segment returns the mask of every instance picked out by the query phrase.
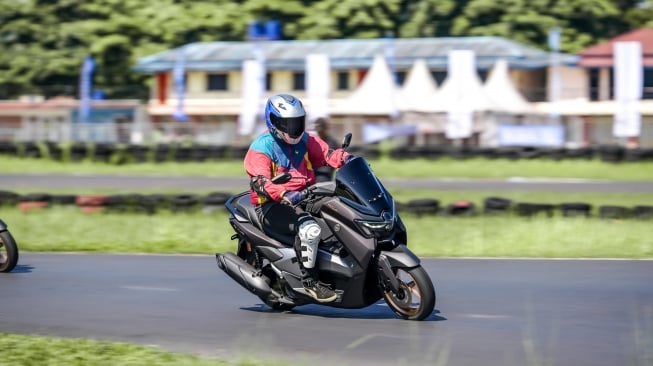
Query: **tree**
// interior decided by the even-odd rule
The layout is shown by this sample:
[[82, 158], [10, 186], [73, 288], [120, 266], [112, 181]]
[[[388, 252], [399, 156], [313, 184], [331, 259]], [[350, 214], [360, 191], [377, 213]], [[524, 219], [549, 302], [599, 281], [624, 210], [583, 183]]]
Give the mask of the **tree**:
[[297, 39], [326, 39], [349, 38], [379, 38], [384, 37], [391, 33], [395, 33], [397, 29], [396, 18], [402, 6], [402, 0], [325, 0], [314, 2], [306, 16], [299, 21]]
[[491, 35], [504, 37], [547, 50], [547, 34], [554, 25], [562, 29], [562, 51], [576, 52], [588, 46], [641, 26], [653, 26], [653, 0], [289, 0], [282, 2], [256, 0], [0, 0], [0, 98], [5, 99], [28, 93], [40, 93], [46, 96], [63, 95], [76, 96], [81, 63], [87, 54], [93, 55], [97, 64], [94, 79], [95, 88], [103, 89], [108, 98], [146, 98], [149, 90], [147, 83], [152, 78], [132, 72], [132, 68], [140, 58], [193, 42], [246, 40], [248, 22], [274, 20], [282, 22], [284, 39], [323, 39], [399, 37], [484, 36]]
[[505, 37], [543, 49], [547, 49], [547, 38], [549, 30], [554, 27], [559, 27], [562, 31], [562, 50], [568, 52], [576, 52], [594, 43], [597, 38], [612, 36], [614, 32], [622, 30], [623, 22], [619, 20], [621, 13], [612, 0], [471, 0], [467, 5], [461, 15], [455, 19], [452, 32], [457, 35], [489, 35]]
[[399, 26], [398, 36], [403, 38], [406, 37], [442, 37], [451, 35], [452, 19], [460, 15], [467, 1], [441, 0], [424, 0], [416, 2], [410, 1], [404, 1], [402, 8], [402, 15], [398, 18]]

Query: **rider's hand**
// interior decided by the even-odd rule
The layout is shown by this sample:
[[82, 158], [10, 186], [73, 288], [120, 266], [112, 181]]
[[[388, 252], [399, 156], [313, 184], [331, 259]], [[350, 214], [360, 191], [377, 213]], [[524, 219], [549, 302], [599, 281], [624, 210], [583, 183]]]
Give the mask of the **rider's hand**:
[[300, 192], [298, 191], [288, 191], [283, 194], [282, 200], [292, 205], [296, 205], [304, 199], [304, 195]]
[[353, 155], [349, 153], [345, 150], [341, 148], [336, 149], [332, 152], [334, 153], [338, 161], [340, 161], [342, 165], [346, 164], [349, 160], [353, 158]]

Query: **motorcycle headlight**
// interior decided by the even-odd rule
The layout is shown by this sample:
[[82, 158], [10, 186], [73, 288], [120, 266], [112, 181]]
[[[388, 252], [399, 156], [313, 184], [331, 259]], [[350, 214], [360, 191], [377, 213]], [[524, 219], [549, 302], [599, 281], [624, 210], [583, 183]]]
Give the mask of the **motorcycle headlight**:
[[377, 221], [367, 220], [354, 220], [358, 225], [367, 236], [382, 236], [388, 233], [394, 229], [395, 219], [395, 215], [389, 212], [384, 212], [381, 217], [382, 220]]

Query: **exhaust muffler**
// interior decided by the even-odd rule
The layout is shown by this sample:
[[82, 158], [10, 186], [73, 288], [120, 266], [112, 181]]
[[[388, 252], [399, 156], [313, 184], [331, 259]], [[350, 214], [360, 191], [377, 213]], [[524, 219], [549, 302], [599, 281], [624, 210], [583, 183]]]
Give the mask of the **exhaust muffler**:
[[272, 291], [269, 285], [270, 279], [259, 270], [248, 264], [244, 260], [232, 253], [228, 252], [223, 254], [216, 253], [216, 259], [218, 267], [228, 274], [233, 279], [242, 286], [259, 297], [266, 298]]

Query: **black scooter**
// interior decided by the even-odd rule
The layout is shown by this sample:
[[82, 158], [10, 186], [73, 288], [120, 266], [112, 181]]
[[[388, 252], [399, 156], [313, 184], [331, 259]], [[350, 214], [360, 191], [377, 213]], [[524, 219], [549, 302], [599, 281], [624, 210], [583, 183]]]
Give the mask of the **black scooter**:
[[[412, 320], [423, 320], [433, 312], [436, 300], [434, 287], [428, 274], [421, 266], [419, 258], [408, 249], [406, 228], [397, 213], [394, 199], [377, 178], [363, 157], [355, 157], [336, 172], [334, 181], [317, 183], [303, 191], [305, 199], [299, 204], [305, 211], [311, 213], [321, 227], [322, 233], [317, 259], [320, 280], [331, 285], [338, 297], [334, 302], [317, 304], [341, 308], [362, 308], [373, 304], [383, 298], [392, 310], [402, 318]], [[230, 224], [236, 231], [231, 240], [239, 240], [237, 253], [215, 253], [218, 266], [243, 287], [255, 294], [266, 304], [276, 310], [285, 311], [301, 305], [317, 303], [304, 292], [301, 277], [301, 270], [293, 247], [294, 237], [264, 231], [249, 197], [249, 190], [229, 198], [225, 205], [230, 213]], [[272, 178], [273, 182], [281, 184], [291, 179], [287, 172]], [[347, 134], [341, 146], [346, 150], [351, 140], [351, 134]]]
[[0, 220], [0, 273], [7, 272], [11, 272], [17, 264], [19, 255], [18, 250], [17, 244], [4, 221]]

